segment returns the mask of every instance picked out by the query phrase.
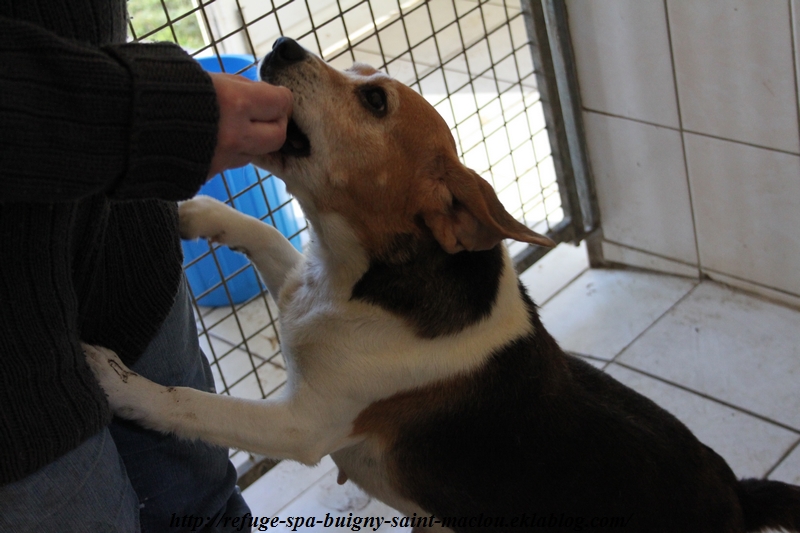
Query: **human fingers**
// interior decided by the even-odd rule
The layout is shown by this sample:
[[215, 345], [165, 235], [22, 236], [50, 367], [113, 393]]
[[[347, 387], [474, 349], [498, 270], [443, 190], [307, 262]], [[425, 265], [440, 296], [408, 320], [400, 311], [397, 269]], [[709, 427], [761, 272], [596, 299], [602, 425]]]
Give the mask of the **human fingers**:
[[291, 116], [293, 100], [292, 92], [288, 89], [284, 87], [271, 85], [264, 82], [254, 83], [248, 89], [252, 97], [248, 100], [251, 106], [250, 110], [251, 120], [261, 122], [265, 122], [282, 121]]
[[282, 117], [277, 120], [266, 122], [252, 122], [249, 127], [246, 135], [242, 135], [242, 154], [250, 156], [262, 156], [277, 151], [283, 146], [286, 141], [288, 118]]
[[217, 94], [217, 98], [221, 114], [232, 114], [241, 118], [257, 121], [274, 121], [291, 115], [293, 98], [290, 90], [284, 87], [272, 85], [265, 82], [255, 82], [241, 76], [215, 73], [211, 75]]
[[292, 95], [288, 89], [252, 81], [236, 76], [221, 74], [212, 74], [212, 79], [216, 90], [220, 113], [217, 143], [209, 174], [210, 177], [223, 170], [240, 167], [250, 162], [255, 156], [262, 155], [278, 150], [285, 140], [287, 126], [292, 106]]

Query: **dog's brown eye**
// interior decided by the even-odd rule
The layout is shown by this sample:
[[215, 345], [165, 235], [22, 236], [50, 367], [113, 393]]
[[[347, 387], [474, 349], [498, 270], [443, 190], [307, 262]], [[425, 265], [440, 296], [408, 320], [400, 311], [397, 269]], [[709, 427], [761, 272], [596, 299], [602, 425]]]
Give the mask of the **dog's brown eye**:
[[387, 99], [385, 91], [379, 87], [364, 87], [360, 92], [362, 101], [367, 108], [377, 116], [381, 117], [386, 115], [387, 109]]

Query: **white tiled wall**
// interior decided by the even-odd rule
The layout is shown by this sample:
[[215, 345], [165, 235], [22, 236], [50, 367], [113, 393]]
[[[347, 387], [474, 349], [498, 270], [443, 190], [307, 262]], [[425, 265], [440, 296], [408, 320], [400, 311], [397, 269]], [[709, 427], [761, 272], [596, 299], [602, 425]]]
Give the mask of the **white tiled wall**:
[[[615, 115], [678, 128], [679, 124], [672, 65], [669, 54], [664, 53], [669, 47], [669, 36], [664, 14], [663, 0], [624, 0], [612, 1], [579, 0], [568, 2], [570, 24], [577, 58], [578, 77], [581, 82], [583, 103], [586, 108], [601, 111]], [[591, 84], [585, 88], [584, 79]]]
[[697, 257], [687, 183], [682, 151], [681, 134], [676, 130], [594, 113], [586, 113], [584, 123], [589, 140], [588, 149], [596, 182], [604, 232], [607, 238], [633, 246], [641, 250], [695, 264]]
[[696, 227], [702, 265], [706, 270], [724, 273], [773, 287], [778, 287], [795, 294], [800, 294], [800, 159], [797, 155], [763, 149], [699, 135], [686, 133], [684, 137], [693, 196]]
[[566, 0], [584, 113], [589, 156], [598, 191], [604, 237], [603, 250], [607, 260], [684, 275], [700, 273], [800, 305], [800, 135], [798, 103], [800, 56], [800, 0]]
[[672, 47], [683, 127], [687, 130], [765, 147], [798, 153], [800, 146], [798, 139], [797, 104], [793, 71], [790, 8], [788, 0], [668, 0], [667, 5], [672, 38]]

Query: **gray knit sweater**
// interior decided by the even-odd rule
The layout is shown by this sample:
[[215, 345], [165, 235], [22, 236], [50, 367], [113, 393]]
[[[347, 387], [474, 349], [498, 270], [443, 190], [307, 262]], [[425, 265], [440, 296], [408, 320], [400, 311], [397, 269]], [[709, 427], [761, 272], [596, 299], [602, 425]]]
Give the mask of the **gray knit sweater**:
[[212, 81], [178, 46], [166, 44], [126, 44], [125, 0], [0, 0], [0, 240], [3, 249], [0, 259], [0, 485], [22, 478], [78, 446], [110, 421], [111, 415], [105, 397], [83, 359], [78, 340], [104, 345], [118, 352], [129, 365], [142, 353], [172, 306], [180, 278], [181, 254], [174, 201], [194, 196], [207, 175], [216, 141], [218, 111]]

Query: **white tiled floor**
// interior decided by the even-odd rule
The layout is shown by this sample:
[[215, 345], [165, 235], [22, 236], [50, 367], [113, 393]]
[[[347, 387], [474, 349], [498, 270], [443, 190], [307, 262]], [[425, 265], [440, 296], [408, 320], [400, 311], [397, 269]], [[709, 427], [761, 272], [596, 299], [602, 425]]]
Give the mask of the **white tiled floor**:
[[[544, 323], [566, 350], [577, 352], [624, 383], [654, 400], [687, 424], [701, 439], [724, 456], [738, 476], [768, 477], [800, 485], [800, 312], [711, 282], [631, 271], [589, 270], [584, 249], [562, 244], [521, 276], [541, 310]], [[369, 499], [349, 482], [341, 486], [336, 483], [336, 468], [328, 457], [314, 469], [284, 461], [243, 492], [255, 515], [287, 517], [370, 516], [394, 517], [400, 515], [380, 503]]]

